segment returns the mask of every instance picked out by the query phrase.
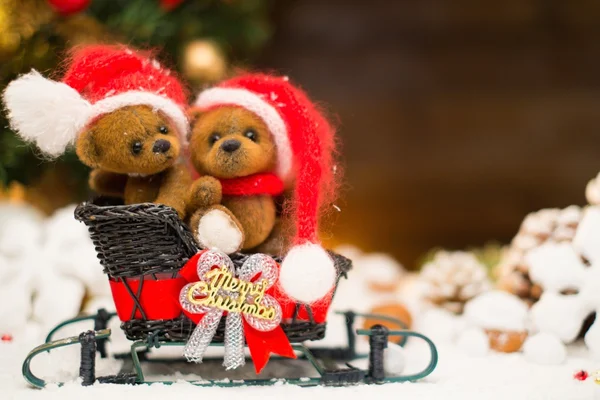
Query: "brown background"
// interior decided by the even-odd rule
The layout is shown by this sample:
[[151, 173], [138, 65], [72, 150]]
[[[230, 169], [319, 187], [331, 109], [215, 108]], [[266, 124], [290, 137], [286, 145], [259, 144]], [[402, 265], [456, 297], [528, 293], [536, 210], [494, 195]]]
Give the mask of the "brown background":
[[348, 186], [339, 204], [342, 210], [333, 233], [335, 242], [352, 242], [367, 250], [390, 251], [408, 266], [432, 246], [456, 248], [482, 244], [491, 239], [510, 241], [525, 214], [539, 208], [583, 204], [585, 183], [600, 170], [600, 2], [592, 0], [547, 1], [519, 0], [490, 1], [468, 0], [362, 1], [304, 0], [277, 3], [274, 40], [261, 59], [260, 66], [275, 69], [290, 76], [339, 117]]

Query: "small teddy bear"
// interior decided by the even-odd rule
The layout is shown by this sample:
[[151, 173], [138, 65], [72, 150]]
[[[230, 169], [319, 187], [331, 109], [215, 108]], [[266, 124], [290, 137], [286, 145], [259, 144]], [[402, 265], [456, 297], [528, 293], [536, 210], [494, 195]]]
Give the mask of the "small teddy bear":
[[[277, 255], [286, 255], [281, 266], [279, 284], [288, 295], [303, 303], [312, 303], [329, 294], [334, 286], [337, 273], [330, 255], [318, 244], [318, 223], [320, 212], [331, 207], [336, 187], [335, 167], [333, 162], [334, 144], [334, 130], [304, 92], [290, 84], [287, 77], [277, 77], [261, 74], [248, 74], [233, 78], [201, 93], [191, 109], [198, 116], [193, 124], [190, 140], [190, 160], [201, 176], [192, 184], [187, 202], [191, 228], [203, 248], [216, 248], [229, 254], [236, 251], [275, 249]], [[283, 204], [278, 208], [278, 198], [283, 198]]]
[[[195, 232], [200, 243], [207, 248], [217, 248], [229, 254], [236, 251], [253, 249], [261, 245], [267, 240], [276, 224], [277, 219], [276, 197], [283, 193], [284, 184], [272, 171], [276, 164], [277, 156], [275, 143], [266, 125], [258, 116], [243, 108], [225, 105], [207, 111], [194, 123], [190, 143], [190, 158], [195, 168], [202, 176], [192, 185], [187, 203], [191, 213], [190, 225]], [[278, 254], [285, 249], [276, 249], [264, 250], [264, 245], [260, 251]]]
[[61, 82], [50, 80], [33, 71], [11, 82], [4, 92], [3, 96], [12, 128], [24, 139], [35, 142], [44, 153], [55, 157], [63, 153], [67, 146], [74, 143], [79, 160], [93, 169], [90, 176], [90, 187], [100, 194], [123, 197], [125, 204], [152, 202], [164, 204], [174, 208], [183, 219], [185, 215], [185, 198], [191, 179], [188, 169], [180, 160], [181, 149], [187, 135], [188, 123], [184, 110], [187, 95], [180, 82], [148, 54], [137, 52], [123, 46], [92, 45], [75, 50], [68, 61], [68, 68]]

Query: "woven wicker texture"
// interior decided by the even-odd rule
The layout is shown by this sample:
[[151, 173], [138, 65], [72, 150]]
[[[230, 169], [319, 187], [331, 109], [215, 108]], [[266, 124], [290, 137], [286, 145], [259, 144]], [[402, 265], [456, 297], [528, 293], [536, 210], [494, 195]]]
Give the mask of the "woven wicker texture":
[[[148, 340], [171, 341], [186, 341], [194, 330], [195, 324], [183, 315], [182, 317], [171, 320], [131, 320], [122, 323], [121, 327], [129, 340]], [[296, 321], [281, 325], [291, 343], [298, 343], [310, 340], [319, 340], [324, 337], [326, 329], [326, 323], [319, 324], [305, 321]], [[225, 325], [225, 319], [222, 319], [215, 335], [212, 340], [213, 343], [223, 343], [224, 339]]]
[[172, 208], [163, 205], [148, 203], [129, 205], [99, 205], [92, 203], [83, 203], [75, 209], [75, 218], [87, 225], [101, 263], [104, 267], [105, 273], [114, 278], [139, 276], [148, 274], [176, 272], [199, 250], [189, 229], [182, 222]]
[[[130, 205], [107, 205], [104, 199], [93, 202], [83, 203], [76, 208], [74, 217], [87, 225], [101, 263], [109, 277], [120, 280], [124, 278], [137, 277], [144, 279], [157, 279], [156, 275], [176, 275], [178, 271], [199, 249], [189, 229], [178, 217], [176, 211], [167, 206], [149, 203]], [[196, 325], [185, 316], [170, 320], [149, 320], [144, 317], [144, 310], [140, 310], [143, 318], [123, 322], [121, 326], [129, 340], [150, 340], [180, 341], [187, 340]], [[302, 342], [308, 340], [318, 340], [324, 338], [326, 325], [309, 321], [294, 320], [281, 325], [291, 342]], [[347, 273], [351, 268], [351, 260], [330, 251], [340, 277], [347, 277]], [[230, 256], [237, 270], [245, 261], [249, 254], [235, 253]], [[212, 342], [222, 342], [224, 338], [224, 321], [223, 319]], [[296, 307], [307, 307], [307, 313], [311, 315], [310, 306], [298, 305]], [[281, 262], [280, 258], [274, 257], [277, 262]], [[137, 294], [130, 294], [137, 299]]]

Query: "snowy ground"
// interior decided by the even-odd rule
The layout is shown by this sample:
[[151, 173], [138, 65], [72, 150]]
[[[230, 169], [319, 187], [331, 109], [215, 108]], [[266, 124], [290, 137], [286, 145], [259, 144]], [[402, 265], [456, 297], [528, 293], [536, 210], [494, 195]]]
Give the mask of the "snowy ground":
[[[21, 376], [21, 365], [28, 351], [41, 343], [48, 329], [48, 320], [43, 318], [44, 313], [51, 314], [53, 308], [64, 310], [59, 304], [70, 297], [48, 296], [48, 305], [39, 312], [33, 311], [27, 321], [11, 330], [14, 337], [12, 342], [0, 342], [0, 400], [25, 399], [84, 399], [129, 398], [159, 399], [188, 396], [243, 398], [283, 398], [287, 400], [339, 396], [353, 398], [377, 396], [381, 398], [455, 399], [459, 400], [472, 399], [600, 399], [600, 384], [595, 384], [592, 376], [585, 381], [574, 380], [573, 373], [582, 369], [592, 373], [600, 368], [600, 360], [592, 360], [582, 343], [568, 346], [568, 356], [566, 362], [556, 366], [531, 364], [519, 353], [509, 355], [494, 353], [476, 357], [470, 356], [455, 345], [457, 336], [464, 326], [461, 320], [438, 310], [425, 309], [418, 299], [414, 285], [407, 284], [404, 288], [394, 293], [385, 295], [371, 292], [365, 283], [379, 264], [390, 261], [382, 257], [361, 257], [357, 259], [356, 268], [349, 280], [341, 283], [332, 309], [367, 311], [373, 306], [392, 299], [404, 301], [413, 313], [415, 329], [427, 335], [437, 343], [439, 354], [439, 365], [432, 375], [419, 382], [376, 386], [359, 386], [343, 388], [301, 388], [284, 385], [270, 387], [220, 388], [201, 388], [182, 382], [169, 386], [159, 384], [137, 386], [95, 385], [91, 387], [82, 387], [77, 383], [78, 347], [55, 350], [49, 354], [40, 355], [32, 364], [33, 372], [49, 380], [69, 381], [63, 388], [52, 385], [43, 390], [31, 389]], [[427, 347], [415, 338], [407, 344], [404, 353], [407, 374], [422, 369], [428, 360]], [[343, 344], [345, 340], [342, 317], [331, 315], [327, 337], [319, 344]], [[97, 359], [98, 375], [115, 374], [121, 366], [119, 361]], [[114, 321], [111, 351], [125, 351], [129, 344], [119, 333], [118, 321]], [[272, 363], [269, 368], [285, 375], [293, 374], [294, 363], [287, 361], [280, 364]], [[110, 305], [110, 298], [105, 297], [106, 291], [96, 286], [97, 296], [89, 307], [94, 308], [98, 305]], [[191, 369], [187, 366], [183, 373], [170, 370], [154, 370], [155, 374], [170, 374], [176, 378], [190, 377]], [[0, 314], [19, 313], [9, 298], [0, 303]], [[58, 333], [59, 338], [74, 335], [90, 326], [79, 326]], [[80, 267], [87, 265], [96, 265], [93, 260], [80, 260]], [[367, 342], [361, 342], [360, 346], [364, 349]]]
[[[232, 398], [284, 397], [288, 399], [323, 398], [343, 392], [342, 396], [375, 396], [428, 399], [557, 399], [600, 399], [600, 385], [595, 384], [591, 378], [582, 382], [573, 379], [573, 373], [581, 369], [592, 371], [600, 368], [600, 363], [587, 359], [587, 352], [582, 345], [571, 345], [567, 362], [559, 366], [545, 366], [528, 363], [521, 354], [508, 355], [493, 353], [483, 357], [469, 357], [451, 343], [452, 322], [441, 318], [434, 312], [426, 312], [423, 318], [416, 318], [416, 327], [437, 341], [440, 357], [438, 367], [433, 374], [421, 382], [344, 388], [300, 388], [289, 386], [234, 388], [230, 389], [212, 388], [199, 388], [183, 382], [170, 386], [159, 385], [130, 387], [98, 384], [92, 387], [83, 388], [76, 383], [78, 353], [76, 348], [56, 350], [33, 363], [33, 371], [49, 379], [66, 379], [74, 381], [60, 388], [53, 385], [43, 390], [30, 389], [21, 376], [21, 364], [28, 350], [41, 342], [42, 334], [33, 323], [11, 343], [0, 343], [0, 399], [78, 399], [84, 396], [87, 400], [104, 399], [109, 396], [116, 398], [130, 398], [163, 399], [176, 393], [176, 396], [196, 395], [209, 396], [228, 396]], [[426, 361], [427, 350], [415, 339], [406, 346], [407, 371], [421, 369]], [[345, 282], [336, 299], [338, 309], [345, 309], [353, 302], [357, 308], [365, 308], [366, 303], [356, 304], [361, 290], [355, 285]], [[340, 320], [332, 318], [330, 331], [325, 341], [330, 344], [342, 343], [344, 337]], [[99, 374], [117, 373], [121, 362], [98, 359]], [[126, 349], [127, 343], [117, 335], [112, 348]], [[66, 336], [77, 333], [82, 327], [60, 334]]]
[[[431, 377], [417, 383], [392, 384], [381, 386], [362, 386], [343, 388], [301, 388], [290, 386], [231, 388], [199, 388], [183, 382], [170, 386], [158, 385], [133, 387], [109, 385], [97, 385], [85, 388], [73, 383], [60, 388], [52, 387], [42, 390], [28, 388], [20, 375], [20, 364], [26, 351], [25, 344], [3, 345], [0, 355], [0, 393], [2, 399], [84, 399], [129, 398], [162, 399], [173, 397], [198, 396], [205, 398], [224, 396], [231, 398], [282, 398], [291, 399], [322, 398], [341, 395], [352, 398], [378, 396], [382, 398], [437, 399], [573, 399], [587, 399], [600, 398], [600, 389], [591, 381], [579, 382], [572, 378], [573, 371], [581, 367], [594, 368], [593, 364], [575, 357], [569, 359], [568, 363], [559, 367], [531, 366], [518, 355], [497, 355], [476, 359], [466, 357], [451, 347], [440, 347], [440, 365]], [[54, 367], [59, 370], [67, 366], [73, 370], [74, 364], [55, 353]]]

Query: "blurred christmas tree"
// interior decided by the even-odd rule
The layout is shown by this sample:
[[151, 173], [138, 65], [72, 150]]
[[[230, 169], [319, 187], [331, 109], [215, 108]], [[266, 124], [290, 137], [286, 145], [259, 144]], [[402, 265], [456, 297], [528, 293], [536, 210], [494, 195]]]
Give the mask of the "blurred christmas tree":
[[[193, 89], [220, 79], [228, 75], [232, 65], [243, 65], [250, 62], [271, 36], [268, 13], [271, 4], [268, 0], [0, 0], [0, 91], [19, 74], [28, 72], [33, 68], [45, 74], [58, 70], [61, 55], [72, 46], [88, 43], [105, 43], [120, 42], [143, 48], [156, 48], [161, 49], [160, 58], [177, 67]], [[33, 147], [24, 143], [10, 131], [5, 115], [0, 113], [0, 189], [15, 181], [25, 184], [31, 200], [47, 212], [67, 202], [84, 198], [86, 194], [87, 171], [72, 152], [54, 161], [43, 160]]]

